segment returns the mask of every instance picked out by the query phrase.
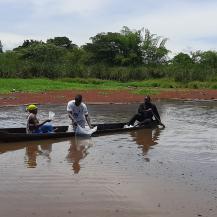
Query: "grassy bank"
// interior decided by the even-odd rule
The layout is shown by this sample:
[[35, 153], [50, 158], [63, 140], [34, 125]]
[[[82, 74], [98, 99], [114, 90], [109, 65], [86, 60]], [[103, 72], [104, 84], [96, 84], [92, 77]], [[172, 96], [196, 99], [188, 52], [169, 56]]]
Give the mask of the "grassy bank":
[[67, 78], [52, 80], [42, 78], [40, 79], [0, 79], [0, 93], [23, 92], [41, 92], [55, 90], [88, 90], [92, 89], [109, 90], [119, 90], [126, 89], [134, 92], [138, 94], [151, 94], [158, 93], [160, 89], [170, 89], [183, 88], [200, 89], [204, 88], [213, 89], [217, 89], [217, 82], [201, 82], [197, 81], [185, 83], [179, 82], [175, 82], [174, 80], [162, 79], [156, 79], [141, 81], [122, 82], [106, 80], [92, 79]]

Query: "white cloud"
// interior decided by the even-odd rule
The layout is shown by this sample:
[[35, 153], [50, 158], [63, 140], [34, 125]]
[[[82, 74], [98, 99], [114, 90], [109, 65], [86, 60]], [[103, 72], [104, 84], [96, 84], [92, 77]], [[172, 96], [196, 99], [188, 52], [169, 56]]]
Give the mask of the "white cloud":
[[24, 40], [30, 39], [41, 40], [42, 40], [39, 36], [37, 37], [34, 36], [34, 37], [30, 35], [24, 35], [12, 33], [4, 33], [0, 32], [0, 38], [2, 42], [3, 46], [3, 49], [6, 50], [10, 50], [22, 44]]
[[[81, 45], [88, 41], [89, 37], [93, 36], [99, 32], [118, 31], [125, 25], [133, 29], [148, 28], [151, 32], [161, 36], [169, 38], [168, 48], [175, 52], [178, 51], [200, 49], [204, 50], [211, 49], [217, 49], [217, 43], [214, 39], [217, 35], [217, 25], [215, 21], [217, 20], [217, 2], [214, 0], [201, 1], [203, 0], [185, 0], [181, 1], [167, 0], [163, 1], [157, 0], [154, 3], [150, 0], [134, 0], [136, 1], [124, 0], [61, 0], [0, 0], [0, 11], [2, 3], [13, 5], [13, 13], [14, 19], [6, 19], [0, 14], [0, 24], [2, 23], [0, 31], [0, 39], [5, 47], [10, 48], [22, 43], [24, 39], [30, 39], [45, 40], [52, 37], [65, 35], [70, 38], [73, 42]], [[18, 16], [16, 13], [23, 14], [26, 16]], [[18, 10], [15, 8], [19, 5]]]
[[40, 15], [58, 14], [62, 14], [75, 13], [83, 14], [96, 11], [105, 6], [109, 1], [110, 0], [27, 0], [29, 1], [23, 0], [0, 0], [0, 3], [6, 3], [21, 4], [23, 3], [27, 5], [32, 5], [32, 10], [37, 14], [44, 12]]
[[102, 8], [106, 5], [108, 1], [107, 0], [101, 1], [103, 0], [79, 0], [81, 1], [75, 0], [71, 0], [53, 1], [55, 2], [47, 0], [49, 4], [50, 6], [51, 4], [51, 10], [53, 7], [53, 10], [57, 13], [64, 13], [62, 14], [68, 13], [72, 13], [74, 12], [79, 13], [84, 15], [85, 13], [94, 12]]
[[[198, 5], [186, 3], [171, 5], [168, 9], [155, 11], [154, 13], [127, 19], [125, 23], [130, 27], [138, 29], [142, 27], [148, 28], [151, 32], [161, 36], [170, 38], [168, 43], [171, 49], [180, 50], [192, 48], [193, 49], [210, 49], [212, 45], [208, 42], [204, 44], [199, 43], [196, 39], [202, 37], [207, 37], [207, 41], [209, 37], [217, 36], [217, 25], [215, 21], [217, 18], [217, 3], [211, 3], [213, 4], [204, 5], [200, 8]], [[217, 49], [217, 45], [213, 44], [213, 48]]]
[[9, 50], [13, 48], [14, 47], [15, 47], [23, 40], [23, 36], [21, 35], [8, 33], [4, 33], [0, 32], [0, 38], [2, 42], [3, 46], [4, 51], [5, 50]]

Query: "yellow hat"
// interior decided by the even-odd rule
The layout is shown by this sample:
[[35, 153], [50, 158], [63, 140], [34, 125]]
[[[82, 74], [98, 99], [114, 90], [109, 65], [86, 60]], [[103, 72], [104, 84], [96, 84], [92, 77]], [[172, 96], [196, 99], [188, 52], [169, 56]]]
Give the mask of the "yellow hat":
[[33, 104], [29, 105], [28, 105], [26, 109], [28, 111], [32, 111], [37, 109], [37, 106]]

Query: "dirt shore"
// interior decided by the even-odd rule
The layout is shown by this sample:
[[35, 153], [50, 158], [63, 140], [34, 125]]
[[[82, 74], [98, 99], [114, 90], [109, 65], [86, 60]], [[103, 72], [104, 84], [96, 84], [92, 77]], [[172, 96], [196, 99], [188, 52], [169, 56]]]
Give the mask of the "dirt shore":
[[[70, 100], [74, 98], [75, 95], [79, 93], [83, 95], [84, 101], [90, 104], [105, 103], [133, 103], [142, 102], [144, 97], [143, 95], [134, 94], [124, 90], [118, 91], [97, 90], [79, 91], [67, 90], [65, 91], [51, 91], [39, 93], [18, 93], [4, 94], [0, 94], [0, 106], [19, 105], [27, 104], [31, 103], [44, 104], [63, 104]], [[209, 90], [204, 89], [200, 90], [164, 90], [157, 94], [151, 96], [154, 100], [158, 99], [169, 100], [167, 99], [186, 100], [217, 100], [217, 90]]]

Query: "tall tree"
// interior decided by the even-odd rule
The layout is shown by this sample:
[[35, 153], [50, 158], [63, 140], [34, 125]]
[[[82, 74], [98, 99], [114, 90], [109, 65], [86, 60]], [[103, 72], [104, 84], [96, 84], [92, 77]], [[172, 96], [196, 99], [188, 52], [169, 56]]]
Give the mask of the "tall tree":
[[167, 61], [167, 53], [168, 55], [169, 51], [165, 46], [166, 43], [168, 39], [167, 38], [163, 38], [155, 34], [151, 34], [149, 30], [147, 29], [145, 29], [145, 35], [143, 39], [142, 46], [143, 60], [145, 64], [161, 64]]
[[145, 37], [142, 36], [143, 29], [139, 30], [130, 30], [128, 27], [124, 26], [120, 33], [114, 33], [110, 32], [106, 33], [101, 33], [91, 38], [92, 42], [87, 44], [83, 48], [90, 53], [90, 63], [103, 62], [112, 65], [131, 66], [147, 64], [161, 64], [167, 61], [167, 55], [169, 52], [165, 46], [167, 39], [151, 34], [149, 30], [145, 29]]
[[217, 52], [215, 51], [206, 51], [201, 53], [201, 58], [200, 62], [204, 65], [208, 66], [206, 67], [211, 67], [217, 69]]
[[182, 66], [192, 64], [193, 62], [192, 57], [191, 59], [190, 55], [180, 52], [180, 53], [173, 57], [172, 62], [173, 64], [184, 65]]
[[49, 44], [53, 44], [60, 47], [69, 48], [67, 49], [71, 48], [72, 49], [77, 47], [77, 45], [76, 44], [72, 44], [72, 42], [68, 37], [62, 36], [64, 37], [55, 37], [52, 39], [48, 39], [47, 42]]
[[122, 49], [122, 53], [121, 57], [119, 54], [121, 66], [122, 65], [141, 65], [142, 63], [142, 52], [141, 50], [142, 36], [141, 34], [142, 30], [130, 30], [128, 27], [124, 26], [121, 31], [120, 43], [121, 51]]
[[31, 39], [29, 40], [24, 40], [23, 44], [22, 45], [17, 47], [12, 50], [17, 51], [19, 51], [23, 49], [30, 48], [28, 47], [33, 47], [37, 45], [41, 45], [45, 43], [43, 41], [39, 41]]
[[115, 33], [110, 32], [106, 33], [100, 33], [93, 37], [91, 37], [92, 43], [88, 43], [82, 47], [90, 54], [90, 63], [95, 64], [93, 63], [103, 62], [109, 64], [114, 64], [114, 62], [115, 56], [121, 52], [119, 46], [118, 39], [120, 34], [119, 33]]
[[141, 38], [140, 31], [132, 31], [127, 27], [123, 27], [123, 28], [120, 33], [114, 32], [116, 33], [110, 32], [97, 34], [97, 35], [91, 38], [92, 42], [85, 45], [83, 47], [88, 53], [89, 51], [91, 63], [103, 62], [104, 63], [111, 65], [123, 65], [121, 66], [137, 65], [142, 63], [140, 46], [141, 42]]
[[61, 59], [65, 52], [64, 49], [51, 44], [37, 44], [39, 45], [32, 46], [22, 50], [21, 55], [22, 53], [22, 58], [28, 60], [36, 62], [45, 63], [55, 63], [59, 61]]

